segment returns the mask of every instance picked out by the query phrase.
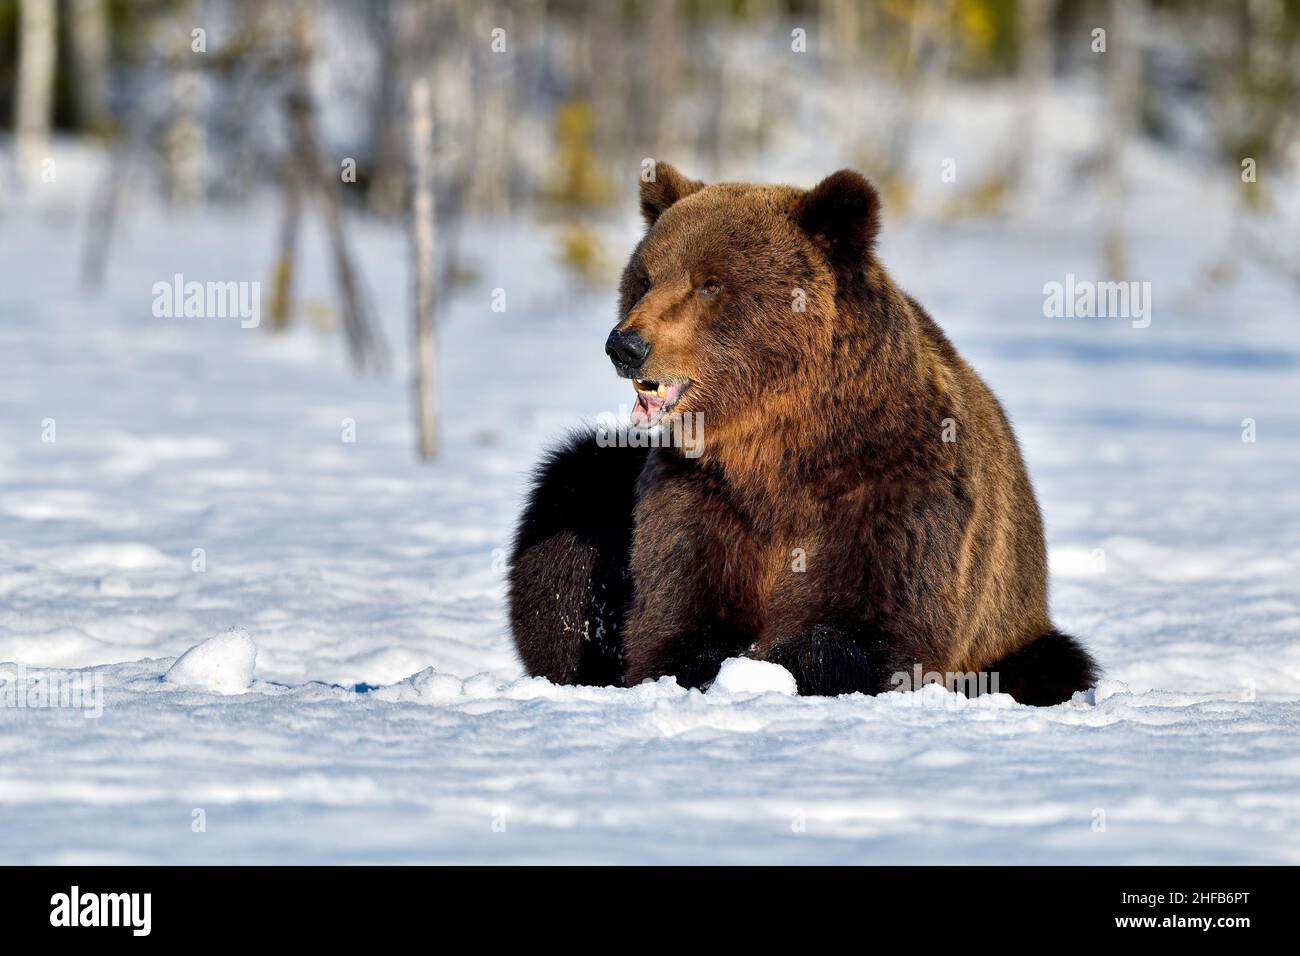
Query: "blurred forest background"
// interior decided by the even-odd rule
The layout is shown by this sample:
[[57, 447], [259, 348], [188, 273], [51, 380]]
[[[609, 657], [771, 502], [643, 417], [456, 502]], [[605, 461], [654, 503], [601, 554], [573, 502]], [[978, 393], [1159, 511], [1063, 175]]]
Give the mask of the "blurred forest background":
[[1126, 217], [1136, 156], [1152, 154], [1230, 185], [1236, 206], [1220, 258], [1200, 265], [1205, 282], [1230, 282], [1236, 257], [1247, 254], [1296, 279], [1299, 235], [1252, 231], [1252, 223], [1292, 203], [1300, 104], [1300, 0], [880, 0], [519, 0], [510, 4], [450, 0], [0, 0], [0, 129], [13, 140], [0, 176], [0, 229], [6, 204], [33, 200], [56, 178], [46, 162], [52, 138], [69, 139], [108, 156], [94, 188], [76, 196], [85, 220], [79, 271], [89, 291], [101, 283], [124, 204], [147, 195], [182, 210], [274, 202], [282, 209], [276, 255], [266, 265], [271, 330], [295, 323], [295, 261], [301, 220], [315, 210], [328, 235], [337, 287], [333, 316], [357, 368], [384, 367], [386, 350], [356, 273], [347, 224], [360, 216], [411, 231], [417, 336], [440, 300], [473, 274], [456, 241], [466, 221], [519, 217], [544, 222], [555, 236], [557, 262], [580, 283], [609, 286], [622, 256], [605, 254], [598, 225], [632, 218], [631, 194], [647, 158], [666, 158], [697, 178], [813, 181], [839, 165], [855, 165], [880, 184], [892, 220], [1021, 219], [1047, 207], [1043, 197], [1088, 197], [1089, 214], [1102, 216], [1097, 271], [1123, 276], [1127, 261]]

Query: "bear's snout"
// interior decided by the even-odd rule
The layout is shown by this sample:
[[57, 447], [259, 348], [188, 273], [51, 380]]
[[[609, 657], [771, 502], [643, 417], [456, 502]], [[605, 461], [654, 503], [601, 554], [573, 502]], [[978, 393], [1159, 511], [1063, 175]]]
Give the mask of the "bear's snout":
[[625, 376], [630, 376], [643, 366], [652, 348], [636, 331], [615, 329], [610, 333], [605, 346], [605, 351], [620, 373]]

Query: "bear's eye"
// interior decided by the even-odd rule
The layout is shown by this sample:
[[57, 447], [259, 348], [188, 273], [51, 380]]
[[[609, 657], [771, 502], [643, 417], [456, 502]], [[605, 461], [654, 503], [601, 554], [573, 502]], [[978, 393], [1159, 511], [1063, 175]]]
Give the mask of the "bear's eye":
[[637, 282], [638, 301], [646, 295], [651, 289], [652, 283], [648, 275], [642, 275]]
[[712, 297], [717, 295], [721, 291], [722, 287], [720, 281], [714, 278], [709, 278], [699, 288], [699, 294], [705, 297]]

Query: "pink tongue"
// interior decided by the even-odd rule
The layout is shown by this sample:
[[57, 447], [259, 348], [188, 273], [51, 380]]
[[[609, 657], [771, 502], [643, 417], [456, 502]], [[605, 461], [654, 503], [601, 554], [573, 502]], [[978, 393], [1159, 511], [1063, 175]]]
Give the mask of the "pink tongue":
[[663, 402], [656, 398], [650, 397], [638, 393], [636, 403], [631, 412], [631, 419], [634, 425], [644, 428], [649, 427], [653, 417], [659, 413], [663, 406]]

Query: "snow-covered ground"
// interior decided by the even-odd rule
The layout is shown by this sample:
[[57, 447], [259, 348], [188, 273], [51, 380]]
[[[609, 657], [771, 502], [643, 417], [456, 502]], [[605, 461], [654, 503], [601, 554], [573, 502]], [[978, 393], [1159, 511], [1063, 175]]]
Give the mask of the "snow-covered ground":
[[[821, 862], [1300, 862], [1300, 339], [1295, 291], [1244, 258], [1231, 286], [1205, 288], [1201, 268], [1223, 250], [1227, 205], [1155, 170], [1135, 189], [1129, 249], [1133, 279], [1152, 282], [1153, 321], [1044, 318], [1043, 283], [1100, 277], [1095, 216], [1081, 205], [1013, 224], [887, 224], [881, 251], [897, 279], [924, 302], [1000, 396], [1017, 426], [1047, 519], [1056, 621], [1091, 644], [1108, 677], [1087, 699], [1036, 710], [997, 696], [973, 704], [937, 690], [879, 698], [802, 699], [744, 688], [782, 682], [740, 671], [706, 695], [664, 681], [631, 689], [560, 688], [524, 676], [513, 654], [503, 605], [505, 553], [526, 475], [540, 448], [563, 428], [627, 406], [628, 388], [611, 374], [601, 346], [614, 317], [612, 294], [575, 291], [555, 261], [555, 236], [527, 220], [472, 228], [461, 239], [475, 276], [439, 319], [444, 456], [432, 466], [414, 463], [405, 371], [406, 247], [400, 234], [359, 223], [352, 232], [401, 374], [359, 381], [347, 373], [336, 338], [303, 326], [282, 338], [231, 319], [154, 318], [152, 285], [181, 273], [189, 280], [266, 281], [277, 227], [273, 201], [246, 210], [167, 217], [147, 205], [129, 208], [98, 297], [77, 287], [82, 224], [76, 206], [10, 207], [0, 219], [0, 655], [0, 755], [0, 862], [816, 861]], [[102, 691], [102, 712], [16, 705], [35, 684]], [[300, 296], [328, 300], [324, 257], [311, 248]], [[636, 236], [630, 203], [626, 225], [609, 228], [609, 258], [620, 260]], [[182, 652], [233, 627], [238, 630], [162, 679]], [[493, 311], [493, 289], [505, 289], [506, 311]]]

